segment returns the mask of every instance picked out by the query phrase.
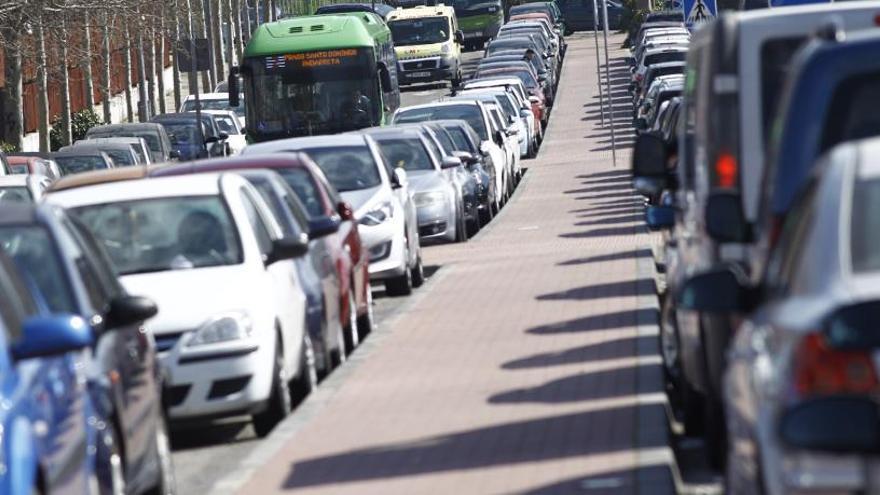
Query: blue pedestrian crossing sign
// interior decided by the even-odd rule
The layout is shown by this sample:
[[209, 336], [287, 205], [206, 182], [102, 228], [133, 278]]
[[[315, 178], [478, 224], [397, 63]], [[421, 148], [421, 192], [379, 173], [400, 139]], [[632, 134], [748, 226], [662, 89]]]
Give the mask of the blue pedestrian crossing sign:
[[689, 28], [694, 26], [700, 23], [712, 20], [717, 16], [717, 6], [715, 0], [684, 0], [683, 5], [684, 15], [686, 23]]

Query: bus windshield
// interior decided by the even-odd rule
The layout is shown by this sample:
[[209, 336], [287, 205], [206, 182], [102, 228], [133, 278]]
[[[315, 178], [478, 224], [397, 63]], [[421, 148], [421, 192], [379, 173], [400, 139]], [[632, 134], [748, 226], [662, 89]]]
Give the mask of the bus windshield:
[[501, 10], [499, 2], [491, 0], [453, 0], [452, 5], [455, 11], [457, 17], [465, 17], [486, 14], [495, 14]]
[[441, 43], [448, 41], [451, 33], [448, 19], [444, 17], [408, 19], [395, 20], [388, 23], [390, 29], [392, 33], [392, 37], [396, 46], [402, 46]]
[[344, 132], [377, 125], [382, 117], [382, 102], [372, 48], [352, 48], [299, 53], [246, 59], [244, 64], [245, 94], [249, 132], [256, 142], [286, 137]]

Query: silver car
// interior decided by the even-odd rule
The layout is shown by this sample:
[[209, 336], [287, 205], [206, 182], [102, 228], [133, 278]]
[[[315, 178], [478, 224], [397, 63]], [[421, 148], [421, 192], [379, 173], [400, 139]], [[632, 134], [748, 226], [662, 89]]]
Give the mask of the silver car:
[[735, 332], [722, 385], [729, 436], [728, 493], [873, 493], [880, 490], [880, 476], [871, 475], [871, 466], [877, 464], [880, 447], [880, 428], [878, 404], [880, 345], [876, 322], [880, 321], [880, 158], [880, 138], [841, 145], [830, 152], [815, 168], [823, 171], [801, 190], [801, 196], [788, 216], [759, 287], [750, 286], [744, 272], [731, 268], [697, 275], [684, 285], [678, 304], [691, 309], [710, 312], [740, 311], [748, 314]]
[[464, 207], [454, 182], [444, 173], [444, 169], [461, 166], [461, 160], [443, 160], [432, 152], [428, 139], [418, 127], [407, 126], [403, 127], [388, 126], [380, 128], [373, 128], [360, 131], [375, 139], [386, 159], [393, 168], [403, 168], [406, 172], [417, 210], [419, 235], [422, 240], [443, 240], [451, 242], [463, 242], [467, 240], [467, 234]]

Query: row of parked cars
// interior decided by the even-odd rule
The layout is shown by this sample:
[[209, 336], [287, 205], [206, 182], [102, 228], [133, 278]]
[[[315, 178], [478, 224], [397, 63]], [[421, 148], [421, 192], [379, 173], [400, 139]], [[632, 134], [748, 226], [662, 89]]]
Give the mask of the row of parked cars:
[[[27, 168], [19, 177], [40, 182], [37, 193], [27, 192], [12, 201], [17, 186], [0, 182], [0, 233], [0, 283], [6, 296], [0, 307], [1, 338], [0, 369], [10, 385], [0, 392], [8, 407], [0, 408], [0, 448], [8, 461], [0, 480], [0, 492], [171, 493], [175, 491], [169, 441], [172, 430], [226, 416], [249, 417], [258, 436], [266, 435], [374, 330], [373, 291], [383, 289], [387, 296], [405, 296], [425, 282], [422, 243], [466, 241], [495, 216], [511, 196], [524, 170], [521, 160], [538, 153], [562, 61], [562, 39], [540, 27], [523, 37], [525, 49], [493, 52], [479, 75], [463, 84], [457, 94], [434, 103], [398, 109], [391, 125], [344, 134], [286, 139], [243, 147], [239, 155], [178, 161], [172, 153], [175, 118], [196, 122], [189, 112], [159, 118], [164, 122], [97, 127], [71, 149], [123, 147], [139, 158], [131, 166], [63, 169], [63, 155], [24, 156]], [[35, 174], [34, 164], [62, 170], [49, 178]], [[554, 50], [540, 51], [533, 45], [538, 36]]]
[[[880, 94], [880, 64], [875, 55], [880, 47], [880, 2], [870, 1], [766, 9], [726, 14], [693, 32], [681, 71], [680, 96], [666, 101], [660, 127], [647, 120], [635, 144], [632, 170], [635, 187], [648, 199], [647, 223], [665, 230], [664, 260], [667, 288], [662, 300], [660, 346], [676, 412], [688, 434], [704, 436], [713, 465], [726, 469], [726, 484], [731, 493], [873, 492], [880, 488], [870, 468], [880, 443], [877, 317], [880, 306], [880, 251], [874, 237], [880, 226], [874, 205], [880, 190], [876, 150], [880, 149], [880, 121], [874, 108]], [[659, 109], [662, 104], [648, 95], [641, 105]]]

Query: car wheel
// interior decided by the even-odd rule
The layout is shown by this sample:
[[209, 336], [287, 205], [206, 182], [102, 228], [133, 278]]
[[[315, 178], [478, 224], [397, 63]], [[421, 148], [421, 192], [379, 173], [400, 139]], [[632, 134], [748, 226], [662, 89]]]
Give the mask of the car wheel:
[[457, 217], [456, 236], [455, 242], [462, 243], [467, 242], [468, 238], [468, 233], [467, 222], [464, 213], [464, 209], [463, 204], [460, 204], [458, 213]]
[[358, 317], [357, 324], [358, 333], [361, 340], [374, 329], [374, 312], [372, 291], [370, 287], [367, 287], [367, 311], [365, 315]]
[[410, 270], [412, 283], [412, 287], [419, 287], [423, 285], [425, 280], [424, 269], [422, 260], [420, 255], [417, 259], [416, 266]]
[[339, 324], [337, 327], [336, 336], [337, 348], [332, 353], [332, 367], [335, 368], [339, 366], [347, 360], [347, 355], [345, 347], [345, 338], [343, 325]]
[[[478, 211], [475, 211], [474, 218], [467, 222], [467, 226], [468, 234], [471, 237], [475, 236], [479, 231], [482, 227], [481, 217]], [[474, 209], [476, 210], [476, 206]]]
[[[413, 286], [412, 271], [405, 267], [403, 271], [404, 273], [398, 276], [386, 280], [385, 283], [386, 294], [393, 297], [411, 295]], [[409, 255], [408, 247], [405, 255], [405, 259], [408, 259]]]
[[350, 286], [348, 296], [348, 301], [349, 315], [347, 327], [345, 331], [345, 338], [346, 352], [350, 355], [358, 345], [360, 340], [359, 337], [357, 323], [358, 319], [357, 314], [357, 304], [354, 289], [354, 283], [350, 281]]
[[95, 469], [98, 481], [98, 494], [103, 495], [126, 495], [126, 486], [122, 454], [120, 448], [119, 436], [112, 422], [107, 422], [107, 428], [99, 432]]
[[252, 417], [254, 429], [258, 437], [264, 437], [268, 435], [276, 425], [288, 415], [292, 408], [292, 400], [286, 374], [284, 370], [284, 361], [280, 338], [279, 338], [276, 344], [275, 356], [272, 374], [272, 383], [271, 392], [266, 410], [256, 414]]
[[317, 387], [318, 379], [315, 359], [314, 348], [309, 335], [305, 332], [301, 347], [301, 351], [299, 371], [297, 376], [291, 383], [291, 396], [297, 403], [303, 400]]
[[153, 495], [172, 495], [177, 492], [176, 483], [171, 453], [170, 442], [167, 425], [165, 418], [160, 412], [158, 422], [156, 429], [156, 452], [159, 464], [159, 478], [155, 487], [147, 493]]
[[483, 209], [478, 212], [481, 222], [483, 226], [489, 224], [494, 217], [494, 206], [491, 201], [492, 200], [487, 200], [487, 202], [484, 206]]
[[707, 396], [704, 400], [704, 432], [703, 437], [706, 445], [706, 449], [710, 466], [717, 470], [723, 471], [726, 463], [727, 445], [726, 423], [724, 415], [724, 410], [720, 400]]

